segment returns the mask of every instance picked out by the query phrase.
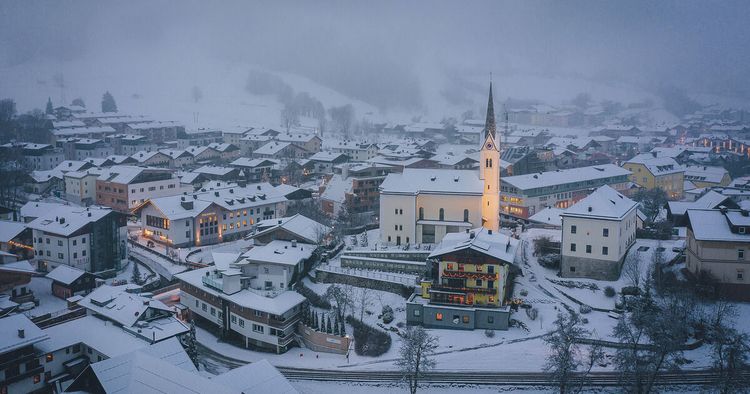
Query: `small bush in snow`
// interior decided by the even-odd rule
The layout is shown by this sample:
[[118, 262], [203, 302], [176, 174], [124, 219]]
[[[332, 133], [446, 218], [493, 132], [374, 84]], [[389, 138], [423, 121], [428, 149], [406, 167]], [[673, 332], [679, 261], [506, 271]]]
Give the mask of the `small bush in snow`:
[[524, 289], [523, 288], [520, 292], [520, 295], [525, 297], [528, 296], [528, 290]]
[[540, 257], [539, 257], [538, 261], [540, 265], [546, 268], [554, 269], [558, 269], [560, 266], [560, 261], [561, 259], [560, 254], [546, 254]]
[[606, 286], [604, 290], [604, 292], [605, 296], [610, 297], [610, 298], [615, 296], [616, 294], [616, 293], [615, 289], [611, 286]]
[[495, 335], [495, 331], [490, 329], [486, 329], [485, 332], [485, 336], [489, 338], [493, 338]]
[[531, 308], [526, 310], [527, 317], [531, 320], [535, 320], [537, 318], [538, 314], [538, 310], [535, 308]]
[[592, 309], [590, 306], [583, 304], [581, 304], [579, 309], [580, 313], [585, 314], [591, 313]]

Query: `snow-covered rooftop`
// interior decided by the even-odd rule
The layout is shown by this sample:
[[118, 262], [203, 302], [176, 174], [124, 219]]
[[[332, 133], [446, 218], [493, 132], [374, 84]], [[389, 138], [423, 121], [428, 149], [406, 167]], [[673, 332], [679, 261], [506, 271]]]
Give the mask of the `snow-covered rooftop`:
[[6, 243], [15, 238], [19, 235], [27, 228], [25, 223], [9, 221], [4, 220], [0, 220], [0, 242]]
[[48, 335], [36, 326], [29, 318], [22, 314], [16, 314], [0, 319], [0, 354], [4, 354], [20, 348], [38, 343], [48, 339]]
[[441, 241], [430, 254], [429, 258], [437, 257], [446, 254], [466, 249], [470, 249], [501, 260], [506, 263], [514, 263], [516, 252], [519, 244], [518, 240], [507, 235], [497, 232], [490, 233], [490, 231], [484, 228], [479, 228], [471, 230], [446, 234]]
[[76, 280], [85, 274], [86, 272], [77, 268], [72, 267], [64, 264], [61, 264], [47, 274], [46, 277], [58, 282], [68, 285], [72, 284]]
[[188, 283], [196, 287], [209, 294], [223, 298], [240, 306], [265, 312], [276, 315], [281, 315], [298, 305], [302, 304], [306, 300], [303, 296], [295, 291], [284, 291], [274, 297], [267, 297], [252, 291], [246, 289], [230, 295], [213, 289], [203, 284], [202, 277], [206, 275], [204, 274], [218, 268], [214, 267], [206, 267], [177, 274], [175, 277]]
[[266, 263], [293, 266], [296, 266], [305, 260], [310, 258], [316, 247], [315, 245], [300, 243], [294, 243], [289, 241], [279, 240], [274, 240], [263, 246], [257, 246], [249, 250], [242, 255], [243, 259], [237, 264], [258, 263], [264, 264]]
[[524, 190], [546, 187], [570, 183], [601, 179], [632, 174], [628, 170], [612, 164], [601, 165], [582, 167], [538, 173], [533, 173], [502, 178], [501, 183], [505, 184], [509, 184], [519, 189]]
[[[689, 209], [687, 213], [689, 220], [690, 226], [696, 239], [704, 241], [720, 241], [743, 242], [750, 242], [750, 233], [745, 234], [733, 233], [727, 219], [724, 213], [717, 209]], [[729, 210], [727, 214], [734, 212], [741, 215], [738, 211]]]
[[561, 216], [583, 217], [588, 218], [621, 219], [637, 207], [638, 203], [626, 197], [607, 185], [600, 187], [592, 193], [563, 212]]
[[111, 208], [96, 206], [82, 207], [74, 206], [56, 205], [32, 221], [28, 223], [28, 227], [33, 229], [64, 236], [68, 236], [79, 230], [90, 223], [98, 221], [113, 212]]
[[401, 173], [390, 173], [386, 178], [381, 185], [381, 193], [388, 193], [417, 194], [421, 193], [442, 194], [472, 194], [481, 195], [483, 188], [483, 182], [479, 177], [479, 172], [475, 170], [430, 169], [415, 169], [407, 168]]
[[303, 238], [307, 242], [313, 244], [319, 242], [319, 237], [330, 232], [330, 228], [312, 219], [306, 217], [300, 214], [296, 214], [292, 216], [278, 219], [270, 219], [261, 221], [257, 223], [257, 232], [254, 236], [254, 238], [278, 229], [282, 229]]

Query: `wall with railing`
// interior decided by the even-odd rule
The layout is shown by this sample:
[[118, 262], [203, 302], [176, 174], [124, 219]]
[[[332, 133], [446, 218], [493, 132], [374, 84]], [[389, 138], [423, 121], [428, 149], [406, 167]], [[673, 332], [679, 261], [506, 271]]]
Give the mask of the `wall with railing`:
[[306, 347], [314, 351], [341, 354], [346, 354], [348, 351], [350, 343], [350, 338], [347, 336], [341, 336], [318, 331], [300, 322], [297, 327], [301, 339]]

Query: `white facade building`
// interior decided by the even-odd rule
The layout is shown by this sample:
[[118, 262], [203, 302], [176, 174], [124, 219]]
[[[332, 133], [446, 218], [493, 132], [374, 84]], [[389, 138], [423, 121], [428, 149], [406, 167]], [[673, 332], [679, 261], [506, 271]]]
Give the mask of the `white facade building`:
[[621, 265], [628, 250], [635, 243], [637, 222], [637, 203], [624, 196], [606, 184], [562, 213], [561, 272], [562, 277], [583, 277], [604, 280], [615, 280], [619, 278]]

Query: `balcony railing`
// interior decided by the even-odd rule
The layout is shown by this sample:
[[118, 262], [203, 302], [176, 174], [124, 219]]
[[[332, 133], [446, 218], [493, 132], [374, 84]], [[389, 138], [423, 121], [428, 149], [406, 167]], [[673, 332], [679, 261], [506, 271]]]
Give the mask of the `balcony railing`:
[[444, 269], [442, 276], [448, 278], [461, 278], [476, 279], [493, 280], [497, 280], [499, 274], [495, 273], [471, 272], [463, 271], [459, 271]]
[[452, 292], [473, 293], [496, 294], [498, 291], [498, 289], [481, 288], [463, 287], [455, 287], [443, 285], [434, 285], [430, 288], [439, 291]]

